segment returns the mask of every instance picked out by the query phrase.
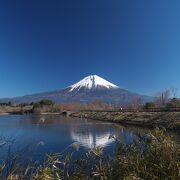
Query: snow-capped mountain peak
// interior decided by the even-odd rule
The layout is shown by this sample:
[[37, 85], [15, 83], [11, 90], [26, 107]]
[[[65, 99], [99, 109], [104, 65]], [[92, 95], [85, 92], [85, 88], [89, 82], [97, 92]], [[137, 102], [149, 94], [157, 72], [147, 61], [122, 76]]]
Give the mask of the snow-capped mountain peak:
[[69, 92], [72, 92], [74, 90], [80, 90], [81, 88], [90, 89], [88, 90], [98, 88], [100, 87], [109, 89], [116, 88], [120, 88], [114, 84], [113, 84], [108, 81], [107, 81], [104, 79], [96, 75], [92, 75], [88, 76], [76, 83], [68, 87], [70, 88]]

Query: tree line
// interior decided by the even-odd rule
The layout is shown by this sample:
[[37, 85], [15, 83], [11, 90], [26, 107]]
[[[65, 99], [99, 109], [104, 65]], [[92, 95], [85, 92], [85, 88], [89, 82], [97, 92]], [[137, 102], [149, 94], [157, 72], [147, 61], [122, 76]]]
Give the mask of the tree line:
[[126, 105], [122, 105], [120, 101], [118, 104], [115, 104], [107, 103], [101, 100], [96, 100], [92, 102], [86, 103], [71, 102], [67, 103], [62, 103], [58, 104], [48, 99], [44, 99], [38, 102], [25, 103], [21, 103], [17, 104], [10, 102], [2, 102], [1, 101], [0, 106], [12, 106], [19, 107], [32, 106], [32, 107], [34, 111], [51, 112], [60, 112], [66, 110], [72, 111], [87, 110], [105, 110], [134, 109], [152, 109], [159, 108], [163, 109], [172, 108], [180, 108], [180, 98], [177, 97], [177, 92], [175, 89], [165, 90], [158, 93], [152, 101], [144, 103], [142, 98], [138, 96], [133, 98], [131, 102], [130, 102]]

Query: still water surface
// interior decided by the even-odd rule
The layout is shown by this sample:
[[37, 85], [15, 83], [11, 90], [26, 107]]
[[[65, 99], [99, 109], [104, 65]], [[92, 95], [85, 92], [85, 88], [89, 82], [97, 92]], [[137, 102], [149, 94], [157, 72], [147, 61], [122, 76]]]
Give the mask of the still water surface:
[[39, 159], [43, 158], [45, 154], [61, 152], [67, 148], [71, 144], [75, 142], [79, 143], [80, 147], [79, 154], [90, 149], [100, 146], [104, 148], [104, 153], [112, 153], [116, 144], [115, 140], [108, 137], [114, 136], [122, 139], [126, 144], [132, 142], [138, 132], [145, 133], [148, 131], [137, 128], [126, 128], [116, 124], [110, 123], [106, 123], [98, 121], [78, 118], [73, 118], [57, 115], [0, 115], [0, 158], [3, 159], [9, 155], [9, 153], [16, 153], [27, 156], [27, 152], [29, 152], [29, 156], [31, 156], [35, 159]]

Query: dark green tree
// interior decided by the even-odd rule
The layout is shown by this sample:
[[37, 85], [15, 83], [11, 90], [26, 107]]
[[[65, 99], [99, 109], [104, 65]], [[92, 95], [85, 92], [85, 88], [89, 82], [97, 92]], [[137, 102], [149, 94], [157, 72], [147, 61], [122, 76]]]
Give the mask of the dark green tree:
[[145, 109], [149, 109], [157, 107], [156, 106], [154, 102], [147, 102], [145, 105]]

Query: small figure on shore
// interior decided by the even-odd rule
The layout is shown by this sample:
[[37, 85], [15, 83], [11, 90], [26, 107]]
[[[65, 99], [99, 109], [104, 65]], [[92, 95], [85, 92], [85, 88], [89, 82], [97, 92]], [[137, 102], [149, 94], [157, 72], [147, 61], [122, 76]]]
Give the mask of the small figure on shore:
[[122, 107], [120, 107], [120, 111], [123, 112], [124, 112]]

